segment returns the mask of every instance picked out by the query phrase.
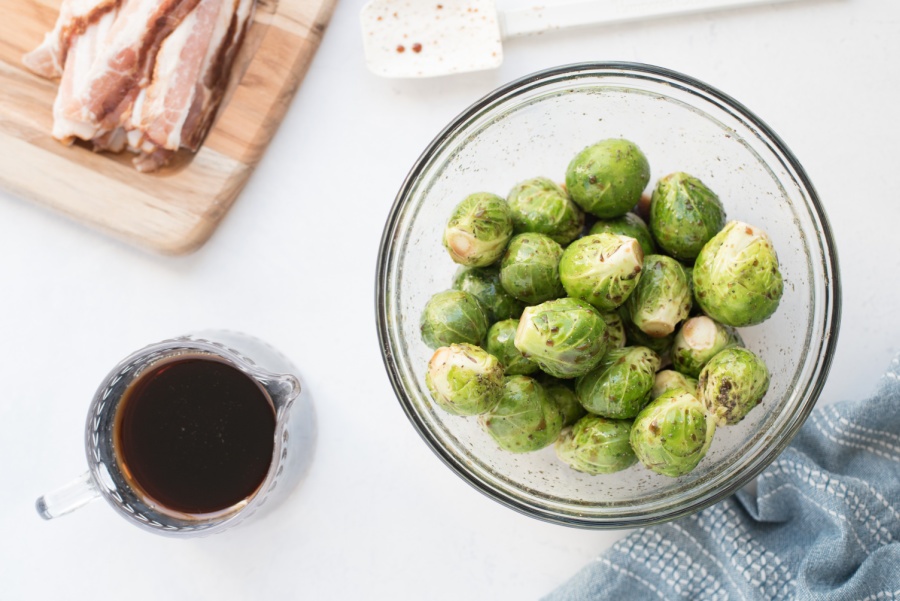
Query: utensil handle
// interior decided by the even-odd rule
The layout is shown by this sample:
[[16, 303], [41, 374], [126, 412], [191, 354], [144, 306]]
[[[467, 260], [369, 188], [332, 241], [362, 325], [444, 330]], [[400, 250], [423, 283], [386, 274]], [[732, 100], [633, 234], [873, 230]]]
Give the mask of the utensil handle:
[[501, 34], [503, 38], [528, 35], [550, 30], [589, 25], [608, 24], [639, 20], [672, 15], [686, 14], [718, 9], [764, 4], [774, 5], [795, 0], [583, 0], [578, 2], [556, 5], [538, 6], [504, 11], [499, 14]]
[[35, 502], [36, 509], [40, 516], [46, 520], [54, 519], [78, 509], [99, 496], [99, 492], [89, 472], [85, 472], [78, 478], [70, 482], [62, 487], [40, 497]]

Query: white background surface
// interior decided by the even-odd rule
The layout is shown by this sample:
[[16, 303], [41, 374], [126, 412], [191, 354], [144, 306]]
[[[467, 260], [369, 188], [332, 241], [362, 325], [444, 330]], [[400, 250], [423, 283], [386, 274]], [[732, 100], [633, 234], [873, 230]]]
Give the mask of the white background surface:
[[[110, 240], [32, 204], [0, 192], [0, 279], [2, 286], [0, 379], [0, 597], [4, 599], [534, 599], [554, 588], [625, 533], [579, 531], [538, 522], [501, 507], [459, 480], [426, 448], [403, 415], [383, 370], [374, 322], [374, 272], [381, 227], [406, 172], [430, 140], [452, 117], [495, 87], [538, 69], [583, 60], [623, 60], [653, 63], [689, 74], [739, 99], [777, 131], [806, 168], [830, 216], [841, 258], [844, 308], [841, 334], [831, 374], [820, 403], [865, 396], [900, 345], [900, 210], [896, 196], [900, 130], [900, 4], [891, 0], [815, 0], [520, 39], [506, 44], [506, 60], [500, 70], [425, 81], [388, 81], [371, 76], [364, 68], [357, 17], [362, 1], [341, 0], [310, 72], [258, 170], [217, 233], [201, 251], [184, 258], [159, 257]], [[123, 355], [152, 341], [208, 326], [250, 331], [274, 344], [299, 364], [318, 410], [319, 440], [309, 477], [280, 509], [259, 522], [210, 539], [181, 541], [157, 537], [131, 526], [101, 501], [54, 522], [42, 522], [33, 511], [34, 498], [83, 472], [82, 427], [89, 400], [101, 378]]]

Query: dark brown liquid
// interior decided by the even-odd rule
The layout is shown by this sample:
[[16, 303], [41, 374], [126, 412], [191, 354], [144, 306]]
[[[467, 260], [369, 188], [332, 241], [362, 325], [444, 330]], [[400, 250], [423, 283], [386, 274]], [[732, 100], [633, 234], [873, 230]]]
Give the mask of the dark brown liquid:
[[266, 392], [251, 378], [233, 366], [202, 355], [190, 355], [164, 361], [144, 373], [127, 389], [117, 412], [114, 436], [120, 468], [139, 490], [162, 507], [178, 512], [197, 514], [213, 513], [230, 507], [254, 494], [265, 478], [272, 460], [275, 426], [274, 408]]

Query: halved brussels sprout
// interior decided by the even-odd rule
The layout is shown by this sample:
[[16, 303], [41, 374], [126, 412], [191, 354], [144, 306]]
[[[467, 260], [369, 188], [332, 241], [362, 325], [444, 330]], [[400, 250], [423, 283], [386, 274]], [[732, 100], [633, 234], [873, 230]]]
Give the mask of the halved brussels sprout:
[[733, 347], [721, 351], [708, 362], [700, 373], [699, 384], [700, 396], [707, 409], [719, 425], [733, 425], [742, 420], [764, 397], [770, 382], [768, 369], [762, 359], [746, 348]]
[[447, 290], [433, 295], [426, 305], [421, 316], [420, 327], [422, 339], [430, 348], [435, 349], [455, 343], [468, 343], [479, 345], [483, 341], [488, 329], [489, 322], [482, 306], [474, 295], [459, 290]]
[[637, 458], [631, 447], [629, 439], [632, 422], [628, 420], [615, 420], [591, 415], [582, 418], [571, 427], [563, 430], [555, 445], [555, 450], [559, 459], [576, 470], [590, 474], [608, 474], [626, 469], [637, 462]]
[[606, 351], [605, 331], [606, 325], [599, 313], [589, 304], [577, 299], [562, 298], [526, 308], [519, 322], [514, 343], [522, 354], [536, 363], [545, 372], [556, 377], [566, 379], [584, 375], [598, 364]]
[[688, 319], [684, 322], [675, 337], [671, 351], [672, 362], [676, 370], [684, 374], [697, 378], [704, 365], [714, 356], [722, 350], [732, 346], [742, 346], [743, 342], [737, 331], [733, 328], [720, 324], [707, 316], [699, 316]]
[[650, 255], [644, 258], [644, 267], [639, 283], [626, 303], [632, 323], [649, 336], [660, 338], [673, 333], [678, 323], [688, 316], [692, 302], [689, 286], [682, 266], [672, 258], [662, 255]]
[[513, 224], [508, 205], [504, 199], [494, 194], [482, 192], [470, 195], [456, 206], [444, 230], [443, 242], [453, 261], [462, 265], [480, 267], [490, 265], [500, 259], [513, 234]]
[[473, 294], [482, 304], [490, 321], [498, 321], [520, 317], [525, 305], [504, 290], [500, 281], [500, 274], [499, 265], [480, 268], [460, 267], [454, 277], [452, 288]]
[[542, 374], [537, 378], [550, 398], [557, 403], [563, 416], [563, 426], [570, 426], [587, 413], [578, 400], [574, 391], [570, 386], [571, 381], [562, 380], [546, 374]]
[[493, 323], [488, 331], [486, 345], [486, 351], [498, 358], [504, 369], [506, 375], [527, 375], [538, 371], [538, 365], [523, 355], [514, 345], [514, 341], [519, 322], [516, 318]]
[[660, 362], [659, 357], [650, 349], [643, 347], [626, 347], [608, 351], [597, 367], [586, 375], [579, 378], [576, 383], [576, 395], [585, 409], [594, 414], [616, 419], [634, 418], [650, 400], [650, 394]]
[[656, 241], [665, 253], [681, 261], [693, 261], [707, 242], [722, 229], [725, 222], [725, 212], [719, 199], [711, 190], [698, 179], [685, 173], [675, 172], [660, 179], [652, 195], [650, 211], [650, 229]]
[[737, 327], [759, 324], [769, 318], [777, 308], [783, 292], [783, 280], [779, 269], [777, 256], [768, 236], [763, 230], [738, 221], [731, 221], [705, 245], [696, 260], [693, 273], [694, 294], [703, 311], [710, 317], [726, 325]]
[[608, 312], [623, 304], [635, 288], [641, 276], [644, 255], [640, 245], [634, 238], [612, 234], [601, 233], [587, 236], [577, 240], [568, 246], [563, 253], [559, 265], [559, 275], [566, 293], [571, 297], [581, 299], [590, 303], [601, 311]]
[[482, 414], [496, 407], [502, 397], [504, 372], [502, 366], [496, 358], [479, 347], [469, 344], [453, 344], [448, 347], [441, 347], [434, 353], [429, 363], [425, 381], [433, 399], [437, 405], [451, 414], [467, 416]]
[[656, 254], [656, 245], [652, 237], [648, 227], [641, 217], [634, 213], [629, 212], [618, 218], [606, 220], [599, 220], [590, 229], [589, 234], [607, 233], [627, 236], [636, 239], [640, 244], [644, 255]]
[[517, 453], [533, 451], [548, 446], [554, 442], [561, 431], [563, 418], [559, 407], [550, 398], [536, 380], [528, 376], [517, 375], [505, 377], [501, 401], [493, 410], [480, 416], [479, 420], [482, 426], [502, 449]]
[[573, 203], [564, 189], [549, 178], [539, 177], [518, 183], [510, 192], [507, 199], [516, 233], [527, 232], [540, 233], [546, 235], [561, 245], [566, 245], [580, 235], [584, 226], [584, 214], [578, 206]]
[[698, 385], [698, 381], [695, 379], [673, 370], [662, 370], [656, 374], [651, 394], [651, 399], [655, 399], [671, 389], [680, 389], [688, 392], [699, 398]]
[[543, 234], [525, 233], [513, 237], [502, 259], [500, 275], [502, 286], [512, 296], [528, 304], [535, 304], [563, 296], [565, 292], [560, 281], [559, 272], [559, 263], [563, 250], [559, 244]]
[[634, 143], [623, 139], [606, 139], [584, 149], [574, 157], [567, 168], [565, 182], [569, 193], [574, 202], [587, 212], [601, 218], [612, 218], [622, 216], [639, 202], [642, 193], [650, 178], [650, 167], [646, 157]]
[[716, 426], [714, 418], [708, 415], [702, 402], [692, 394], [681, 389], [672, 389], [662, 394], [643, 409], [634, 420], [630, 436], [631, 445], [639, 460], [652, 471], [666, 476], [677, 477], [688, 473], [693, 470], [705, 455], [712, 441]]

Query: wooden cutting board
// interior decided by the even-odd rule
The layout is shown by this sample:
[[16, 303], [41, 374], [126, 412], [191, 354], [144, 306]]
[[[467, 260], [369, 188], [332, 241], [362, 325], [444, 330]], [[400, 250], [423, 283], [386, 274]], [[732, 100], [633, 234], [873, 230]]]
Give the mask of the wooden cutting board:
[[169, 166], [154, 174], [141, 174], [132, 167], [130, 152], [119, 155], [99, 154], [80, 146], [65, 147], [51, 137], [52, 105], [58, 84], [33, 75], [21, 63], [21, 55], [37, 46], [54, 24], [62, 0], [0, 0], [3, 9], [0, 21], [0, 188], [56, 209], [81, 222], [132, 243], [167, 254], [178, 255], [196, 250], [209, 238], [242, 189], [279, 124], [318, 47], [336, 0], [259, 0], [252, 25], [236, 63], [228, 95], [202, 148], [195, 154], [181, 150]]

